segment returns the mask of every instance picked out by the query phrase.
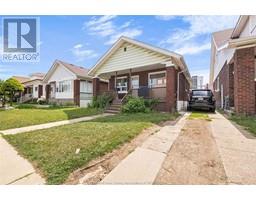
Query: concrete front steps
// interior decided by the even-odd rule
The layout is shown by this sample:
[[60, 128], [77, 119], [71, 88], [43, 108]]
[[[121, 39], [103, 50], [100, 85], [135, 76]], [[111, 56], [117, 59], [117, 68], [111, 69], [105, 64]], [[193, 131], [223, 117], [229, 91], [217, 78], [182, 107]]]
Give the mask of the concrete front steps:
[[121, 108], [122, 104], [121, 100], [116, 100], [118, 99], [114, 100], [112, 104], [105, 110], [105, 113], [110, 113], [117, 114], [121, 112]]

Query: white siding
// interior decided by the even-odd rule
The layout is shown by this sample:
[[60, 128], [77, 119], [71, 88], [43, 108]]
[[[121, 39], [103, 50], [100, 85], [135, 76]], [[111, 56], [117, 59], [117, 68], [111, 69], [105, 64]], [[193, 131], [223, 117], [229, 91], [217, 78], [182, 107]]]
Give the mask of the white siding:
[[240, 35], [240, 38], [245, 37], [251, 36], [255, 36], [256, 34], [256, 17], [255, 15], [251, 15], [248, 20], [243, 30]]
[[59, 65], [53, 73], [48, 82], [49, 83], [55, 81], [56, 83], [56, 87], [58, 84], [58, 82], [66, 80], [70, 80], [71, 82], [71, 88], [70, 92], [56, 92], [55, 94], [55, 98], [58, 99], [73, 99], [74, 93], [73, 89], [74, 89], [73, 83], [76, 78], [76, 77], [73, 73], [68, 70], [63, 66]]
[[224, 65], [226, 61], [229, 62], [232, 58], [234, 53], [234, 49], [223, 49], [216, 53], [215, 63], [214, 68], [214, 72], [213, 81], [214, 81]]
[[[117, 71], [121, 70], [130, 69], [138, 67], [150, 65], [163, 62], [170, 58], [166, 56], [159, 53], [153, 52], [138, 46], [133, 45], [128, 43], [124, 43], [101, 67], [96, 73], [98, 75], [102, 73]], [[126, 51], [124, 51], [124, 48], [126, 48]]]

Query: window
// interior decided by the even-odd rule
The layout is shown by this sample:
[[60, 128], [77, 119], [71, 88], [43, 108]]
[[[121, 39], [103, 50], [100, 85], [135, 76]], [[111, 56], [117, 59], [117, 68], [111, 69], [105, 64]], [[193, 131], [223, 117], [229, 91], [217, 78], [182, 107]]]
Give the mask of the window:
[[92, 93], [93, 92], [92, 89], [93, 91], [92, 86], [92, 82], [90, 81], [80, 81], [80, 92], [83, 93]]
[[139, 77], [137, 74], [136, 76], [132, 76], [131, 79], [132, 90], [133, 89], [138, 89], [139, 87]]
[[127, 93], [127, 77], [117, 77], [116, 80], [116, 88], [118, 93]]
[[149, 87], [165, 87], [166, 85], [166, 72], [156, 72], [152, 73], [149, 73]]
[[59, 93], [63, 93], [72, 91], [71, 90], [71, 80], [64, 80], [66, 81], [61, 81], [57, 83], [57, 86], [56, 91]]
[[35, 87], [35, 92], [37, 92], [38, 88], [39, 87]]

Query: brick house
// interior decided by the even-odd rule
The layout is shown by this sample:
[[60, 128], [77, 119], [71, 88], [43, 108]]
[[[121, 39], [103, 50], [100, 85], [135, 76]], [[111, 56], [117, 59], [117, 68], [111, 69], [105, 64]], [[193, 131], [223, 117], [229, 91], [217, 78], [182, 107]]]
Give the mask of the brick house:
[[191, 78], [185, 62], [182, 56], [176, 53], [149, 45], [142, 42], [125, 37], [121, 37], [116, 42], [95, 65], [89, 72], [88, 74], [94, 77], [93, 80], [93, 95], [96, 96], [100, 94], [100, 79], [104, 79], [109, 81], [108, 90], [114, 92], [116, 96], [116, 100], [122, 101], [127, 94], [130, 94], [134, 96], [139, 96], [145, 98], [157, 98], [160, 102], [157, 109], [161, 111], [167, 111], [169, 112], [186, 108], [188, 94], [191, 82]]
[[256, 112], [256, 66], [255, 62], [256, 54], [256, 16], [240, 16], [236, 25], [235, 28], [225, 30], [213, 33], [212, 37], [211, 54], [210, 79], [209, 83], [215, 94], [217, 107], [227, 110], [232, 110], [238, 113], [243, 114], [254, 115]]

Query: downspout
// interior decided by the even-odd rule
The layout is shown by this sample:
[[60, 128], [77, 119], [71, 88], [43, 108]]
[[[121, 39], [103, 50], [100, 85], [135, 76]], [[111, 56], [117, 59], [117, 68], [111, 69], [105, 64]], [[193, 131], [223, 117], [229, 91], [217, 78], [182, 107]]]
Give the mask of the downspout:
[[185, 72], [188, 70], [184, 70], [179, 72], [178, 71], [177, 80], [177, 103], [176, 108], [177, 106], [177, 111], [179, 111], [178, 108], [179, 103], [179, 99], [180, 93], [179, 92], [180, 86], [179, 81], [180, 83], [179, 79], [180, 81], [180, 74]]

